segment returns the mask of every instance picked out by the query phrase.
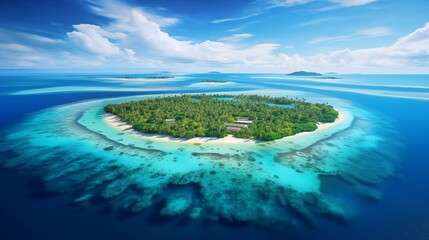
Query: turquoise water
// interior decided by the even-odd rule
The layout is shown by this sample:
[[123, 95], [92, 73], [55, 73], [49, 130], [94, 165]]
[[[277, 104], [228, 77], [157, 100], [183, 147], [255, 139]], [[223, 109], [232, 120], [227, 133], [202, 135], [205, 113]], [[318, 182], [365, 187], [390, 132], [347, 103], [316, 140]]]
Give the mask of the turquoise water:
[[[173, 194], [160, 213], [165, 215], [190, 214], [195, 218], [217, 219], [222, 218], [232, 221], [250, 221], [257, 224], [268, 225], [275, 222], [292, 223], [297, 222], [287, 208], [291, 208], [305, 218], [312, 221], [323, 213], [346, 219], [353, 215], [353, 211], [347, 203], [335, 198], [336, 194], [326, 193], [321, 190], [321, 176], [335, 176], [349, 182], [354, 195], [362, 195], [364, 187], [369, 197], [381, 195], [376, 188], [365, 184], [378, 184], [394, 174], [398, 161], [395, 157], [398, 144], [391, 141], [394, 131], [386, 132], [389, 123], [379, 119], [373, 114], [340, 102], [335, 106], [346, 114], [346, 120], [337, 126], [293, 140], [287, 138], [273, 142], [242, 144], [209, 143], [193, 144], [145, 140], [135, 135], [123, 132], [103, 122], [103, 106], [108, 103], [142, 99], [155, 96], [146, 96], [86, 102], [51, 108], [33, 116], [7, 136], [8, 144], [21, 156], [5, 162], [7, 167], [31, 168], [43, 168], [41, 174], [49, 190], [65, 191], [74, 186], [80, 186], [80, 194], [75, 201], [87, 201], [98, 194], [120, 206], [138, 212], [151, 206], [153, 199], [164, 192], [170, 184], [179, 185], [198, 184], [200, 193]], [[252, 94], [286, 95], [284, 91], [252, 91]], [[379, 130], [381, 121], [383, 132]], [[388, 149], [389, 155], [383, 153]], [[300, 93], [303, 98], [306, 93]]]
[[[20, 77], [16, 84], [2, 84], [2, 99], [36, 103], [35, 109], [23, 111], [26, 115], [5, 128], [0, 151], [5, 156], [1, 163], [6, 168], [30, 172], [40, 179], [48, 192], [73, 193], [68, 201], [81, 206], [91, 206], [96, 202], [105, 202], [109, 209], [118, 212], [131, 212], [138, 215], [152, 212], [157, 216], [216, 224], [231, 224], [233, 229], [241, 234], [253, 232], [255, 227], [294, 229], [276, 236], [283, 239], [297, 230], [298, 235], [313, 238], [319, 234], [305, 229], [320, 228], [341, 232], [343, 237], [349, 237], [345, 227], [340, 224], [327, 225], [331, 220], [358, 226], [351, 235], [357, 236], [359, 227], [365, 226], [366, 202], [389, 203], [392, 199], [392, 193], [385, 190], [393, 178], [400, 176], [404, 162], [403, 152], [410, 145], [404, 137], [403, 124], [394, 113], [411, 109], [409, 104], [419, 104], [423, 119], [427, 118], [423, 110], [429, 95], [419, 77], [412, 82], [413, 86], [385, 87], [375, 81], [375, 76], [369, 76], [367, 80], [360, 75], [351, 75], [330, 83], [331, 79], [291, 79], [282, 75], [220, 74], [215, 77], [235, 84], [196, 88], [194, 84], [207, 76], [196, 74], [157, 81], [118, 80], [108, 76], [50, 76], [44, 81], [44, 76]], [[304, 98], [311, 102], [328, 102], [344, 113], [345, 119], [342, 123], [317, 133], [271, 142], [232, 144], [210, 142], [195, 144], [148, 139], [116, 129], [103, 121], [103, 106], [107, 104], [175, 94], [202, 92], [237, 94], [255, 94]], [[51, 105], [47, 108], [40, 106], [50, 101], [66, 99], [72, 96], [82, 97]], [[188, 229], [198, 233], [204, 232], [204, 228], [192, 225]], [[247, 229], [234, 228], [236, 223], [250, 224]], [[5, 108], [25, 109], [28, 103], [17, 106], [10, 105]], [[170, 226], [160, 224], [159, 231], [171, 231]], [[30, 85], [33, 78], [44, 83], [37, 86]], [[266, 233], [257, 233], [261, 239], [272, 235]], [[326, 235], [320, 239], [332, 239], [332, 235]], [[375, 239], [368, 233], [366, 239]], [[123, 97], [113, 97], [119, 92]], [[390, 85], [397, 84], [395, 79]], [[216, 237], [223, 237], [220, 233]]]
[[225, 97], [219, 97], [215, 99], [218, 99], [216, 100], [227, 101], [237, 101], [237, 98]]

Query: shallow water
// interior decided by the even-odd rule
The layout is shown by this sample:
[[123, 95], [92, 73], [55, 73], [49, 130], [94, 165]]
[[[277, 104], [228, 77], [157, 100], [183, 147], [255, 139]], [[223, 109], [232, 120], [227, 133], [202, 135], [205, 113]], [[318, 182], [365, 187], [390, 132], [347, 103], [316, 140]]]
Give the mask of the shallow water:
[[[347, 76], [340, 84], [349, 91], [335, 91], [337, 83], [322, 82], [318, 79], [310, 79], [311, 85], [296, 79], [278, 82], [285, 77], [277, 74], [272, 81], [264, 75], [234, 74], [216, 74], [215, 78], [236, 83], [227, 85], [220, 84], [213, 88], [195, 87], [201, 79], [214, 78], [211, 74], [182, 75], [171, 81], [119, 81], [111, 76], [91, 76], [43, 75], [34, 76], [3, 76], [2, 98], [5, 109], [14, 109], [14, 113], [2, 119], [4, 128], [1, 147], [2, 164], [7, 170], [2, 177], [15, 179], [3, 187], [22, 184], [13, 171], [36, 176], [29, 181], [41, 181], [40, 190], [43, 194], [63, 192], [45, 200], [36, 200], [23, 196], [19, 197], [30, 206], [42, 205], [50, 201], [80, 209], [79, 214], [69, 214], [70, 209], [42, 207], [49, 217], [42, 220], [47, 224], [53, 224], [54, 212], [74, 224], [82, 218], [92, 220], [98, 236], [113, 237], [127, 227], [131, 239], [138, 239], [146, 235], [137, 229], [154, 228], [145, 238], [205, 236], [204, 232], [214, 232], [213, 239], [231, 236], [253, 238], [277, 237], [330, 239], [334, 236], [361, 239], [361, 228], [369, 229], [364, 238], [373, 239], [380, 237], [402, 237], [393, 239], [419, 239], [428, 232], [428, 216], [421, 211], [427, 207], [422, 201], [429, 198], [419, 187], [412, 191], [403, 187], [419, 179], [417, 186], [424, 186], [424, 175], [418, 175], [422, 170], [406, 167], [425, 163], [425, 152], [420, 139], [428, 132], [425, 123], [429, 118], [425, 110], [429, 104], [421, 98], [410, 98], [409, 91], [400, 87], [391, 89], [399, 98], [392, 98], [385, 95], [370, 96], [364, 92], [355, 91], [365, 85], [371, 85], [371, 91], [382, 91], [384, 86], [375, 85], [374, 75], [369, 77], [367, 83], [363, 77]], [[169, 94], [190, 93], [194, 92], [225, 92], [279, 96], [302, 97], [312, 102], [328, 102], [349, 115], [348, 121], [318, 134], [310, 134], [298, 139], [248, 145], [203, 144], [197, 145], [148, 141], [133, 135], [123, 133], [103, 122], [103, 106], [108, 103]], [[399, 218], [405, 215], [422, 218], [413, 227], [405, 226], [392, 229], [389, 225], [403, 223]], [[6, 220], [14, 211], [3, 207], [10, 202], [7, 197], [1, 207]], [[41, 227], [39, 238], [52, 238], [56, 235]], [[30, 219], [38, 211], [29, 209], [21, 218]], [[408, 199], [399, 211], [395, 205], [398, 198]], [[420, 118], [411, 122], [406, 116], [415, 112], [420, 114]], [[93, 213], [103, 206], [110, 213], [106, 215]], [[70, 231], [73, 227], [58, 221], [59, 228]], [[429, 93], [420, 87], [414, 90], [425, 98]], [[100, 230], [111, 224], [118, 224], [121, 229]], [[12, 229], [4, 231], [11, 236], [21, 235]], [[140, 96], [120, 98], [111, 98], [132, 93]], [[31, 229], [25, 222], [12, 225]], [[422, 85], [421, 75], [412, 83]], [[76, 236], [84, 236], [85, 231], [77, 231]], [[365, 226], [371, 221], [377, 228]], [[410, 235], [397, 234], [402, 229]], [[383, 85], [389, 82], [381, 76]], [[86, 94], [78, 93], [83, 88]], [[412, 192], [408, 197], [403, 193]]]

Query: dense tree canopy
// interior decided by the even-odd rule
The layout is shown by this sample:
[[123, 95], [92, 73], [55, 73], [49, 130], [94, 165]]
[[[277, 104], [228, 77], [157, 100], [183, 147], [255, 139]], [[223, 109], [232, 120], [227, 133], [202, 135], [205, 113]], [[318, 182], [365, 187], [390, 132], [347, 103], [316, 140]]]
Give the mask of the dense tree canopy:
[[[333, 122], [338, 117], [338, 113], [329, 104], [309, 103], [302, 99], [292, 99], [284, 97], [273, 97], [253, 95], [186, 95], [147, 99], [140, 101], [134, 101], [118, 104], [110, 104], [104, 107], [106, 112], [116, 115], [123, 121], [132, 125], [134, 129], [146, 133], [154, 133], [170, 135], [181, 138], [204, 137], [225, 137], [228, 133], [224, 123], [234, 123], [240, 118], [245, 117], [251, 119], [253, 123], [233, 133], [234, 137], [263, 140], [273, 140], [300, 133], [317, 129], [316, 122]], [[174, 119], [174, 121], [165, 121], [168, 119]]]

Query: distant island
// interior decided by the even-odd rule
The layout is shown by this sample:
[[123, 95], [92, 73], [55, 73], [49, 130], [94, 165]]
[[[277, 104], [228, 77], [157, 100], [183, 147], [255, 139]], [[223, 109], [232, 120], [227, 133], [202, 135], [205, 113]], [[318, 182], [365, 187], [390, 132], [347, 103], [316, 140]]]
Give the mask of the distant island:
[[114, 78], [119, 79], [128, 79], [126, 80], [131, 79], [164, 79], [175, 78], [172, 76], [146, 76], [140, 77], [124, 76], [118, 76]]
[[211, 71], [208, 73], [213, 74], [220, 74], [222, 72], [216, 71]]
[[118, 79], [138, 79], [136, 77], [124, 76], [118, 76], [114, 78]]
[[303, 99], [292, 99], [284, 97], [271, 97], [255, 95], [203, 95], [186, 95], [154, 98], [117, 104], [109, 104], [104, 107], [105, 112], [113, 114], [132, 126], [136, 130], [144, 133], [168, 135], [179, 138], [210, 137], [222, 138], [230, 134], [238, 138], [270, 141], [303, 132], [316, 131], [318, 122], [334, 122], [339, 114], [333, 107], [327, 104], [311, 103], [307, 102]]
[[228, 81], [220, 80], [202, 80], [199, 82], [206, 83], [225, 83]]
[[298, 71], [296, 72], [294, 72], [286, 75], [297, 76], [322, 76], [322, 74], [314, 72]]
[[328, 72], [324, 74], [328, 75], [338, 75], [338, 73], [334, 72]]

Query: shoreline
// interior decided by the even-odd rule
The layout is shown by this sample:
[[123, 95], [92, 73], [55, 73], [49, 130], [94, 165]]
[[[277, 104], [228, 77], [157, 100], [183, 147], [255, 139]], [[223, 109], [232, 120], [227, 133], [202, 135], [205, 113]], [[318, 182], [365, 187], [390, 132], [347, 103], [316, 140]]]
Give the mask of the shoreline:
[[[248, 144], [263, 143], [268, 141], [245, 139], [233, 137], [233, 135], [229, 135], [223, 138], [207, 137], [197, 137], [189, 139], [181, 138], [176, 138], [168, 135], [156, 134], [148, 134], [140, 132], [132, 128], [132, 125], [126, 123], [121, 121], [118, 117], [109, 113], [103, 114], [103, 119], [106, 124], [118, 130], [141, 137], [142, 139], [154, 141], [169, 142], [192, 144], [214, 143], [235, 144]], [[298, 138], [312, 134], [316, 134], [333, 127], [345, 121], [347, 117], [345, 113], [337, 110], [339, 113], [338, 118], [334, 122], [330, 123], [317, 123], [317, 130], [310, 132], [303, 132], [290, 136], [275, 140], [274, 141], [286, 140], [290, 141]]]

